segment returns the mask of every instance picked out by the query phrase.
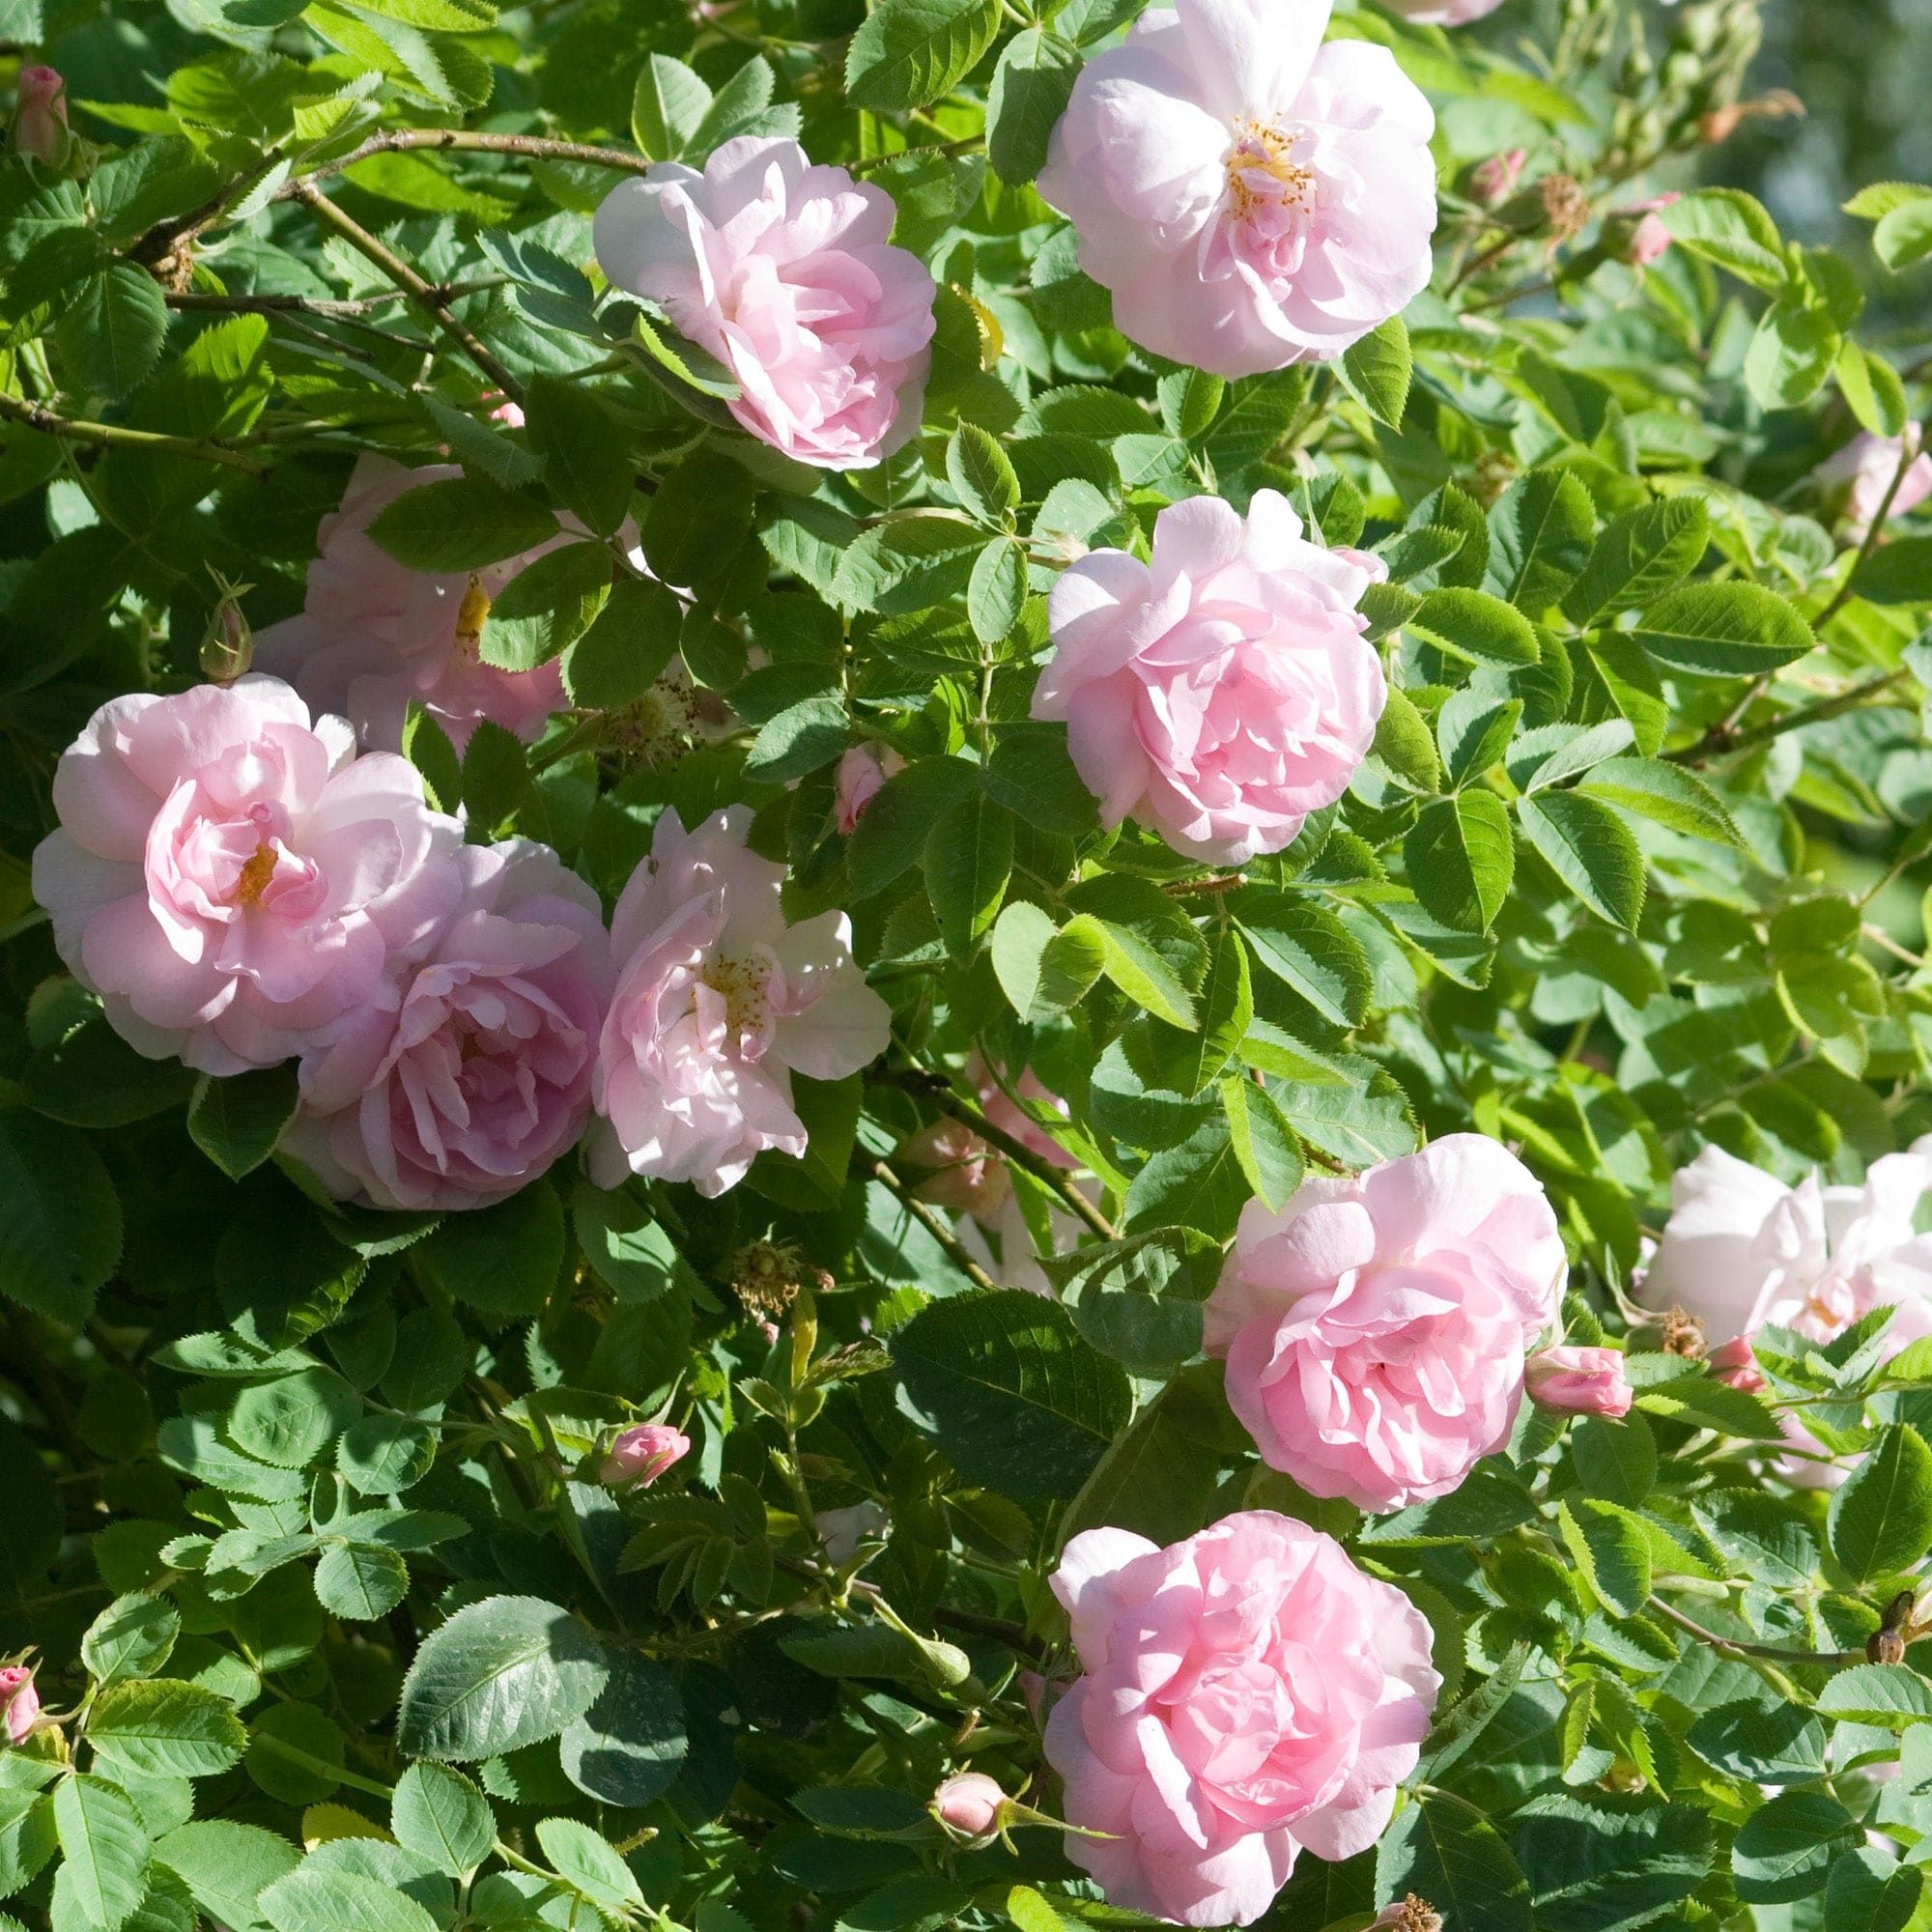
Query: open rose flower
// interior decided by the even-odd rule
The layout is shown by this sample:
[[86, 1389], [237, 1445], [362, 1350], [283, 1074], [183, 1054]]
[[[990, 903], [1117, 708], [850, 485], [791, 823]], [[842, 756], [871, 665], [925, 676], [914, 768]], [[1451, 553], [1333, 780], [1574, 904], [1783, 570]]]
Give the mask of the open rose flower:
[[1068, 1542], [1051, 1584], [1065, 1608], [1084, 1675], [1051, 1711], [1045, 1753], [1065, 1781], [1066, 1821], [1106, 1837], [1066, 1837], [1066, 1856], [1094, 1876], [1112, 1904], [1200, 1927], [1250, 1923], [1266, 1912], [1303, 1847], [1324, 1860], [1343, 1861], [1372, 1846], [1390, 1820], [1396, 1789], [1414, 1769], [1439, 1687], [1428, 1623], [1398, 1588], [1359, 1572], [1337, 1542], [1302, 1523], [1266, 1512], [1240, 1512], [1166, 1549], [1119, 1528], [1087, 1530]]
[[[1922, 450], [1922, 427], [1914, 422], [1899, 439], [1886, 439], [1861, 431], [1811, 473], [1843, 517], [1848, 534], [1856, 543], [1863, 540], [1891, 492], [1887, 520], [1902, 517], [1932, 497], [1932, 454]], [[1903, 462], [1905, 471], [1894, 492], [1893, 483]]]
[[1523, 1395], [1525, 1350], [1553, 1319], [1567, 1260], [1554, 1214], [1540, 1184], [1509, 1151], [1478, 1134], [1455, 1134], [1355, 1177], [1312, 1176], [1278, 1213], [1254, 1200], [1242, 1210], [1236, 1241], [1206, 1309], [1206, 1347], [1226, 1359], [1228, 1399], [1266, 1461], [1317, 1496], [1345, 1498], [1367, 1511], [1389, 1511], [1453, 1492], [1478, 1461], [1507, 1444]]
[[1123, 44], [1093, 55], [1080, 71], [1038, 182], [1038, 193], [1074, 222], [1082, 270], [1113, 293], [1114, 320], [1127, 336], [1158, 354], [1231, 378], [1335, 356], [1406, 306], [1429, 283], [1436, 211], [1432, 107], [1385, 48], [1353, 39], [1323, 43], [1330, 0], [1182, 0], [1143, 13]]
[[101, 996], [110, 1024], [140, 1052], [223, 1076], [295, 1056], [378, 992], [393, 964], [425, 943], [458, 897], [461, 826], [428, 809], [418, 773], [398, 755], [355, 756], [352, 732], [340, 717], [312, 718], [297, 693], [273, 678], [248, 675], [230, 687], [201, 686], [173, 696], [135, 693], [102, 705], [60, 761], [52, 787], [59, 826], [34, 852], [34, 894], [51, 917], [57, 950], [77, 978]]
[[283, 1144], [339, 1198], [384, 1208], [441, 1210], [480, 1208], [502, 1200], [551, 1166], [579, 1141], [588, 1119], [594, 1052], [613, 974], [598, 896], [543, 844], [508, 839], [491, 847], [462, 847], [463, 897], [423, 955], [340, 1028], [303, 1069], [301, 1108]]
[[790, 926], [780, 905], [784, 867], [748, 850], [749, 809], [738, 805], [687, 831], [672, 809], [657, 822], [652, 853], [631, 877], [612, 913], [611, 939], [620, 976], [602, 1035], [594, 1081], [595, 1106], [608, 1124], [592, 1147], [592, 1173], [602, 1185], [616, 1185], [627, 1173], [692, 1182], [708, 1196], [739, 1182], [762, 1149], [803, 1156], [809, 1135], [793, 1104], [792, 1074], [832, 1081], [855, 1073], [884, 1050], [891, 1034], [890, 1008], [868, 985], [852, 956], [849, 921], [836, 910]]
[[593, 221], [596, 255], [612, 286], [659, 304], [681, 333], [728, 367], [741, 391], [728, 407], [743, 428], [797, 460], [835, 470], [873, 465], [905, 444], [919, 427], [934, 326], [935, 282], [917, 256], [889, 242], [896, 213], [889, 194], [836, 166], [815, 164], [793, 139], [741, 136], [715, 149], [701, 172], [668, 161], [615, 186]]
[[1370, 748], [1387, 696], [1384, 673], [1355, 605], [1377, 575], [1371, 561], [1305, 542], [1300, 520], [1278, 492], [1257, 491], [1245, 520], [1217, 497], [1196, 497], [1160, 512], [1150, 565], [1115, 549], [1093, 552], [1061, 575], [1048, 601], [1054, 652], [1033, 697], [1034, 717], [1067, 722], [1070, 756], [1110, 827], [1132, 815], [1190, 858], [1230, 867], [1289, 846], [1308, 813], [1339, 800]]
[[340, 509], [324, 518], [318, 529], [319, 554], [308, 568], [304, 611], [260, 631], [254, 639], [256, 668], [291, 682], [314, 709], [346, 716], [367, 750], [399, 751], [409, 703], [419, 700], [461, 753], [477, 722], [489, 719], [527, 742], [539, 737], [551, 714], [566, 702], [557, 660], [524, 672], [501, 669], [481, 662], [478, 641], [492, 604], [513, 578], [539, 556], [582, 535], [582, 526], [565, 514], [558, 534], [532, 549], [471, 572], [420, 572], [398, 563], [368, 535], [378, 514], [407, 492], [464, 474], [456, 465], [409, 468], [382, 455], [364, 454], [356, 463]]

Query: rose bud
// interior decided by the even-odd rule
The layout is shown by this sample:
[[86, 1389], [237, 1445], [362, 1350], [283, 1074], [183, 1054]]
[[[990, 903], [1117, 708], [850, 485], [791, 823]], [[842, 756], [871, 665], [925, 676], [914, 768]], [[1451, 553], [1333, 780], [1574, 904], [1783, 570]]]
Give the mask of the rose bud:
[[1707, 1357], [1714, 1378], [1745, 1393], [1757, 1394], [1764, 1392], [1768, 1385], [1766, 1379], [1757, 1367], [1750, 1336], [1738, 1336], [1711, 1350]]
[[1519, 147], [1488, 157], [1474, 169], [1470, 181], [1470, 198], [1489, 209], [1499, 206], [1515, 193], [1527, 158], [1526, 149]]
[[221, 582], [221, 593], [200, 644], [199, 663], [203, 675], [214, 684], [231, 685], [249, 670], [253, 654], [253, 632], [241, 605], [241, 596], [253, 585]]
[[0, 1669], [0, 1713], [8, 1741], [15, 1745], [23, 1744], [35, 1728], [42, 1708], [32, 1667], [16, 1662]]
[[835, 823], [841, 837], [850, 837], [871, 802], [886, 781], [904, 769], [905, 760], [891, 747], [864, 745], [852, 747], [843, 754], [837, 769], [835, 784]]
[[668, 1424], [652, 1423], [630, 1428], [618, 1435], [609, 1449], [600, 1474], [605, 1485], [648, 1487], [689, 1453], [692, 1445], [687, 1435]]
[[1637, 223], [1624, 248], [1623, 259], [1631, 267], [1645, 268], [1660, 260], [1670, 248], [1673, 239], [1669, 229], [1656, 213], [1645, 213]]
[[1528, 1359], [1525, 1370], [1526, 1390], [1535, 1406], [1552, 1413], [1582, 1413], [1616, 1418], [1629, 1414], [1634, 1394], [1625, 1376], [1624, 1357], [1619, 1350], [1602, 1348], [1558, 1347], [1544, 1350]]
[[72, 137], [69, 130], [64, 78], [56, 69], [44, 66], [23, 67], [16, 81], [17, 104], [12, 130], [13, 151], [52, 167], [63, 166], [71, 152]]
[[936, 1788], [930, 1806], [931, 1813], [949, 1833], [967, 1839], [983, 1840], [991, 1837], [998, 1828], [1006, 1794], [994, 1778], [982, 1773], [971, 1772], [950, 1776]]

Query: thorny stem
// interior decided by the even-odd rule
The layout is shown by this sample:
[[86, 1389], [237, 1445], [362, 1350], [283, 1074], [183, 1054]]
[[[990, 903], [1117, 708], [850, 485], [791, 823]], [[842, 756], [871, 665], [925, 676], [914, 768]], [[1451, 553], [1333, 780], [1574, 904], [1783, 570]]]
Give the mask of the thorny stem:
[[1886, 526], [1894, 501], [1918, 454], [1909, 437], [1901, 440], [1900, 457], [1891, 480], [1867, 526], [1852, 567], [1836, 593], [1813, 621], [1814, 630], [1821, 631], [1855, 595], [1854, 586], [1858, 573], [1875, 550]]
[[264, 468], [221, 441], [182, 437], [104, 423], [64, 417], [39, 404], [0, 391], [0, 417], [68, 442], [110, 449], [119, 448], [213, 463], [259, 477], [267, 473]]
[[473, 333], [447, 310], [448, 295], [434, 286], [384, 243], [363, 228], [306, 181], [291, 183], [288, 192], [406, 292], [504, 395], [515, 401], [522, 401], [523, 386]]
[[[286, 294], [233, 294], [193, 291], [167, 294], [163, 297], [170, 309], [242, 314], [298, 314], [331, 321], [359, 318], [412, 298], [409, 290], [399, 288], [359, 298], [339, 299]], [[467, 283], [437, 286], [434, 291], [440, 300], [446, 301], [500, 285], [502, 277], [493, 277]]]
[[869, 1158], [863, 1153], [855, 1157], [855, 1166], [863, 1173], [880, 1181], [921, 1224], [960, 1270], [977, 1288], [995, 1289], [999, 1286], [970, 1255], [942, 1217], [917, 1197], [885, 1160]]
[[382, 154], [413, 151], [474, 152], [592, 165], [641, 176], [654, 164], [643, 156], [619, 149], [556, 140], [539, 136], [451, 128], [392, 129], [372, 136], [352, 152], [305, 175], [279, 190], [277, 198], [299, 198], [302, 185]]
[[1755, 1659], [1789, 1664], [1835, 1668], [1865, 1662], [1864, 1651], [1816, 1652], [1757, 1643], [1724, 1637], [1696, 1623], [1662, 1598], [1653, 1596], [1649, 1605], [1689, 1634], [1725, 1654], [1741, 1659]]
[[1909, 671], [1903, 667], [1865, 681], [1848, 690], [1797, 708], [1742, 733], [1723, 722], [1713, 725], [1694, 743], [1665, 754], [1668, 761], [1700, 766], [1712, 757], [1749, 751], [1787, 732], [1853, 711], [1908, 677]]

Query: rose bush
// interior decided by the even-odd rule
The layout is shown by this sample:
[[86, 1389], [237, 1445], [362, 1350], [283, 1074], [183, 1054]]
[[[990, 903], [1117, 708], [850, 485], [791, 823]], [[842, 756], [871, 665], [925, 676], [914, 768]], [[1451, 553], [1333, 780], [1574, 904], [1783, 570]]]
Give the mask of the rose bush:
[[716, 0], [0, 2], [0, 1932], [1124, 1932], [1157, 1920], [1339, 1932], [1929, 1932], [1932, 1437], [1932, 525], [1923, 300], [1932, 186], [1881, 182], [1849, 204], [1870, 247], [1816, 247], [1732, 186], [1731, 138], [1797, 140], [1749, 0]]

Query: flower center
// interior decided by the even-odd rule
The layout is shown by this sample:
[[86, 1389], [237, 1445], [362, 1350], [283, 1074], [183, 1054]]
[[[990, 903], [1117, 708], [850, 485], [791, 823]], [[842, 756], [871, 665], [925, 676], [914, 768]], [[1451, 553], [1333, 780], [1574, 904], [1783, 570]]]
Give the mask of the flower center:
[[252, 906], [259, 903], [263, 894], [274, 876], [278, 860], [274, 849], [269, 843], [261, 843], [242, 866], [230, 903], [242, 906]]
[[1314, 171], [1290, 158], [1301, 136], [1272, 124], [1244, 119], [1236, 123], [1225, 164], [1231, 207], [1237, 219], [1252, 220], [1259, 211], [1271, 210], [1299, 213], [1312, 210], [1319, 185]]
[[473, 659], [479, 655], [482, 630], [491, 610], [493, 601], [477, 576], [471, 575], [459, 609], [455, 637], [455, 641], [460, 652]]
[[727, 1022], [735, 1033], [760, 1033], [767, 1025], [770, 1014], [763, 969], [753, 960], [718, 955], [707, 963], [699, 976], [703, 983], [719, 993], [724, 1000]]

